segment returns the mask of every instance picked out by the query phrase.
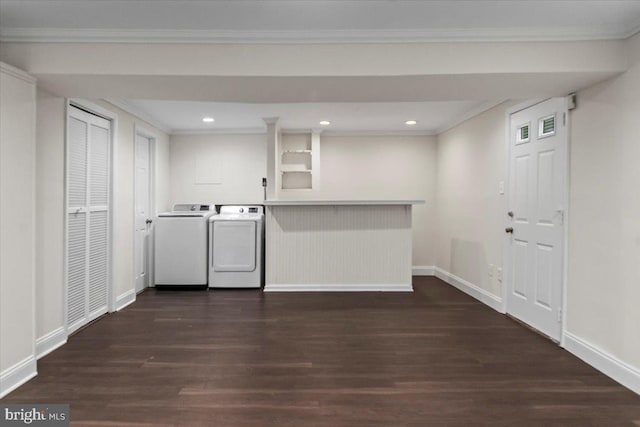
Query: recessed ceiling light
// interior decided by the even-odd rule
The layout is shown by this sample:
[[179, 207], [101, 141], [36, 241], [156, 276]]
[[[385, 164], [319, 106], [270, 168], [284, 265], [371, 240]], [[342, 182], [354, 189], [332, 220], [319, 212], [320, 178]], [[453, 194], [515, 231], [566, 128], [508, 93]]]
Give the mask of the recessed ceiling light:
[[408, 125], [412, 126], [417, 124], [417, 121], [415, 120], [409, 120], [405, 121], [405, 124]]
[[330, 125], [330, 122], [325, 120], [321, 121], [318, 123], [323, 126], [327, 126]]
[[215, 121], [214, 118], [210, 117], [205, 117], [201, 120], [206, 123], [211, 123]]

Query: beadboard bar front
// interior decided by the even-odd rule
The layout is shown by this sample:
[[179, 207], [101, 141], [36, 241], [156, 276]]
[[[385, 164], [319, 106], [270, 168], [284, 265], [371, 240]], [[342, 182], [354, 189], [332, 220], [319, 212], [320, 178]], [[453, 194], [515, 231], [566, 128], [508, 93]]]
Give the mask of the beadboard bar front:
[[413, 204], [424, 203], [416, 200], [386, 201], [266, 201], [266, 253], [265, 292], [284, 291], [398, 291], [411, 292], [412, 242], [411, 210]]

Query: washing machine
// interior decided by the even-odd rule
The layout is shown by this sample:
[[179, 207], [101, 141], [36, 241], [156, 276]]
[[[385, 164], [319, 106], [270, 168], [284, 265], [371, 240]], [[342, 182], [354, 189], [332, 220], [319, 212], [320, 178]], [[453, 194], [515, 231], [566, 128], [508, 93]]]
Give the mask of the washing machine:
[[215, 205], [193, 204], [175, 204], [172, 211], [159, 214], [155, 225], [155, 285], [186, 286], [208, 285], [208, 230], [209, 220], [215, 213]]
[[263, 285], [264, 221], [264, 210], [262, 206], [221, 206], [219, 215], [210, 218], [209, 235], [210, 248], [209, 253], [209, 288], [259, 288]]

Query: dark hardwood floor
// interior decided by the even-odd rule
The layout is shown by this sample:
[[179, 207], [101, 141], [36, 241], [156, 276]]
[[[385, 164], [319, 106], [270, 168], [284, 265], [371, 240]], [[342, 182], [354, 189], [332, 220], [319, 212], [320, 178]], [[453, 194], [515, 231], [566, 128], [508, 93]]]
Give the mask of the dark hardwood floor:
[[609, 426], [640, 425], [640, 398], [544, 338], [433, 277], [415, 277], [413, 293], [292, 293], [264, 294], [258, 291], [148, 291], [138, 296], [137, 302], [120, 312], [105, 317], [71, 337], [67, 344], [38, 362], [39, 375], [1, 401], [8, 402], [70, 403], [72, 424], [79, 425], [338, 426], [451, 426], [489, 425], [508, 426], [541, 425]]

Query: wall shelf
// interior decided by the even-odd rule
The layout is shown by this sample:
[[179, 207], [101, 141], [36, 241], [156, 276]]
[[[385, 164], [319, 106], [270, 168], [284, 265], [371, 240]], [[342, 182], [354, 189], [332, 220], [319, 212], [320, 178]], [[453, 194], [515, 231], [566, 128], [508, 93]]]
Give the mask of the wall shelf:
[[286, 154], [312, 154], [312, 150], [284, 150], [282, 153], [283, 155]]
[[281, 172], [282, 174], [289, 173], [307, 173], [311, 174], [312, 172], [313, 171], [309, 169], [305, 170], [295, 170], [291, 169], [293, 170], [282, 170]]
[[318, 163], [319, 145], [319, 135], [310, 132], [291, 134], [285, 133], [281, 134], [279, 147], [280, 151], [279, 169], [281, 178], [280, 183], [280, 191], [293, 191], [312, 190], [315, 186]]

